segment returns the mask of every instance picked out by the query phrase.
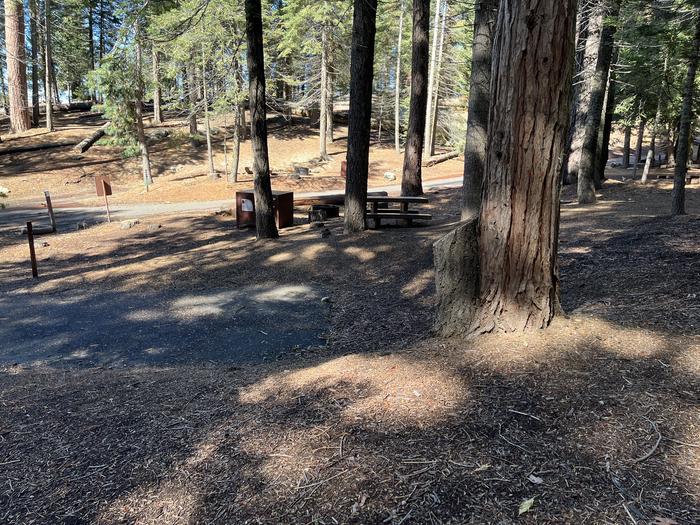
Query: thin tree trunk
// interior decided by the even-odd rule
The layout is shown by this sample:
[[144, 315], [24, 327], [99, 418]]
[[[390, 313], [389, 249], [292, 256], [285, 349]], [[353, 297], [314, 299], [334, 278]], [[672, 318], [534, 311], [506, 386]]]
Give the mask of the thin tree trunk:
[[99, 7], [100, 12], [99, 15], [99, 61], [101, 65], [103, 58], [105, 52], [104, 23], [105, 19], [104, 0], [100, 0]]
[[39, 96], [39, 36], [37, 26], [37, 22], [39, 18], [38, 0], [30, 0], [30, 30], [31, 52], [32, 102], [32, 125], [38, 128], [40, 119]]
[[45, 0], [44, 5], [44, 64], [45, 68], [44, 83], [45, 108], [46, 118], [46, 129], [50, 132], [54, 132], [53, 111], [53, 103], [51, 94], [51, 90], [53, 74], [53, 70], [51, 66], [52, 62], [52, 38], [51, 31], [52, 27], [51, 18], [51, 0]]
[[430, 0], [413, 0], [413, 19], [410, 109], [403, 168], [401, 194], [407, 196], [423, 195], [422, 182], [422, 161], [424, 142], [425, 119], [427, 114], [428, 92], [429, 42]]
[[[615, 29], [611, 24], [605, 24], [601, 34], [597, 61], [591, 84], [591, 92], [583, 138], [579, 167], [577, 192], [579, 204], [591, 204], [596, 202], [595, 185], [596, 154], [598, 143], [598, 136], [605, 100], [605, 93], [612, 59]], [[615, 16], [619, 13], [620, 5], [619, 0], [612, 0], [609, 4], [611, 16]]]
[[369, 150], [371, 125], [373, 68], [374, 58], [376, 27], [377, 0], [354, 0], [351, 54], [351, 68], [347, 168], [345, 195], [345, 232], [350, 233], [362, 231], [366, 228], [365, 214], [367, 194]]
[[[94, 30], [93, 23], [94, 9], [93, 5], [95, 0], [88, 0], [87, 4], [88, 12], [88, 50], [89, 54], [90, 66], [91, 70], [94, 71], [96, 66], [96, 62], [94, 40]], [[92, 101], [96, 103], [97, 97], [95, 92], [91, 92]]]
[[328, 102], [327, 117], [327, 140], [330, 144], [334, 142], [334, 109], [333, 84], [332, 75], [329, 69], [328, 75], [328, 79], [327, 98]]
[[[602, 188], [602, 182], [606, 179], [605, 172], [609, 158], [609, 145], [612, 132], [612, 128], [616, 99], [616, 77], [612, 65], [609, 72], [603, 112], [603, 121], [600, 126], [599, 131], [598, 143], [596, 153], [596, 170], [594, 175], [594, 179], [597, 189]], [[617, 61], [617, 51], [615, 51], [612, 62], [613, 66]]]
[[696, 9], [696, 29], [692, 52], [688, 64], [688, 69], [684, 88], [681, 121], [678, 136], [678, 147], [676, 157], [676, 164], [674, 172], [674, 184], [672, 194], [672, 203], [671, 212], [673, 216], [685, 214], [685, 183], [689, 153], [690, 136], [693, 108], [693, 101], [695, 94], [695, 82], [698, 63], [700, 56], [700, 10]]
[[628, 125], [625, 128], [623, 148], [623, 152], [622, 165], [623, 169], [628, 169], [630, 166], [631, 139], [632, 128]]
[[253, 147], [254, 167], [254, 182], [256, 225], [257, 239], [278, 238], [278, 232], [276, 227], [270, 178], [267, 134], [263, 36], [261, 6], [261, 0], [245, 0], [246, 33], [248, 46], [247, 55], [249, 78], [249, 95], [251, 115], [251, 138]]
[[154, 109], [153, 124], [160, 125], [163, 121], [162, 101], [161, 99], [162, 95], [160, 81], [160, 54], [153, 45], [152, 50], [152, 62], [154, 90], [153, 95], [153, 105]]
[[650, 140], [650, 145], [647, 154], [644, 168], [641, 180], [643, 184], [647, 182], [650, 171], [654, 162], [657, 137], [658, 130], [662, 113], [662, 101], [661, 96], [659, 96], [655, 118], [653, 124]]
[[435, 73], [437, 58], [437, 50], [439, 34], [440, 10], [442, 0], [435, 0], [435, 8], [433, 30], [433, 39], [430, 57], [430, 65], [428, 73], [428, 98], [426, 108], [426, 113], [424, 135], [424, 145], [429, 146], [431, 144], [432, 118], [432, 114], [433, 110], [432, 105], [434, 91]]
[[233, 137], [232, 158], [231, 169], [228, 180], [232, 183], [238, 183], [238, 174], [240, 154], [240, 106], [236, 104], [234, 106], [234, 116]]
[[22, 0], [4, 0], [5, 12], [5, 39], [8, 76], [8, 83], [10, 118], [10, 129], [12, 133], [19, 133], [31, 128], [30, 115], [28, 109], [25, 39], [24, 10]]
[[327, 117], [328, 107], [328, 28], [324, 22], [321, 37], [321, 75], [320, 98], [319, 137], [319, 157], [323, 160], [328, 160], [327, 147], [328, 115]]
[[217, 175], [214, 163], [214, 159], [211, 135], [211, 128], [209, 114], [209, 105], [208, 90], [206, 72], [206, 62], [204, 56], [204, 50], [202, 50], [202, 65], [201, 69], [202, 77], [202, 86], [205, 121], [205, 127], [207, 146], [207, 152], [209, 176], [213, 180], [217, 180]]
[[434, 80], [434, 94], [432, 108], [432, 117], [429, 149], [429, 153], [431, 156], [435, 154], [436, 139], [438, 122], [440, 91], [440, 79], [442, 64], [446, 26], [446, 20], [448, 8], [447, 0], [445, 0], [443, 9], [440, 36], [440, 40], [438, 48], [438, 55]]
[[405, 12], [404, 0], [399, 0], [400, 15], [397, 48], [397, 53], [395, 75], [395, 97], [394, 120], [394, 129], [395, 151], [400, 154], [401, 145], [400, 122], [401, 85], [401, 54], [403, 34], [403, 28]]
[[189, 132], [192, 137], [198, 133], [197, 120], [197, 108], [198, 100], [196, 76], [193, 60], [189, 60], [186, 66], [187, 86], [189, 105], [189, 113], [188, 117], [189, 123]]
[[[639, 164], [641, 159], [643, 144], [644, 133], [646, 125], [646, 119], [640, 116], [640, 120], [638, 129], [637, 133], [635, 149], [635, 160], [632, 177], [635, 178], [637, 173]], [[640, 101], [640, 114], [642, 109], [642, 105]]]
[[144, 93], [142, 71], [142, 46], [140, 34], [140, 23], [136, 22], [136, 35], [135, 39], [136, 53], [136, 99], [135, 103], [136, 113], [137, 138], [141, 155], [143, 179], [146, 190], [153, 183], [147, 142], [144, 130], [143, 115], [143, 99]]
[[481, 202], [483, 176], [485, 167], [490, 103], [491, 57], [494, 28], [498, 12], [499, 0], [481, 0], [475, 5], [474, 35], [472, 45], [472, 61], [465, 154], [462, 209], [462, 219], [466, 220], [478, 216]]

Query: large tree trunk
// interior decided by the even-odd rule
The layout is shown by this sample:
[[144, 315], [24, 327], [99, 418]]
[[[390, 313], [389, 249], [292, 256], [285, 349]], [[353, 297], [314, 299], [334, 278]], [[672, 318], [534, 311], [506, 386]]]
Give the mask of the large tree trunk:
[[323, 160], [328, 160], [327, 145], [328, 117], [327, 113], [328, 111], [328, 26], [324, 23], [321, 36], [321, 75], [320, 98], [319, 137], [319, 157]]
[[153, 123], [157, 125], [162, 124], [163, 120], [162, 101], [162, 94], [160, 82], [160, 54], [153, 45], [152, 47], [152, 70], [154, 87], [153, 85], [153, 108], [154, 114], [153, 119]]
[[371, 123], [373, 68], [375, 43], [377, 0], [354, 0], [354, 6], [351, 53], [351, 70], [346, 186], [345, 191], [345, 231], [349, 233], [359, 232], [366, 228], [365, 214], [367, 194], [369, 150]]
[[150, 160], [147, 142], [144, 130], [143, 115], [143, 100], [144, 94], [142, 66], [142, 46], [140, 32], [140, 25], [137, 21], [136, 26], [135, 44], [136, 48], [136, 98], [135, 102], [136, 114], [137, 138], [141, 155], [143, 180], [146, 190], [153, 183], [151, 171]]
[[622, 167], [627, 170], [630, 166], [631, 137], [632, 128], [628, 125], [625, 128], [623, 148]]
[[479, 214], [481, 202], [483, 176], [485, 167], [490, 97], [491, 65], [491, 55], [493, 40], [493, 32], [497, 17], [499, 0], [481, 0], [475, 5], [474, 35], [472, 45], [472, 65], [470, 83], [466, 144], [465, 149], [462, 213], [462, 219], [466, 220], [475, 217]]
[[251, 117], [251, 136], [254, 160], [254, 187], [257, 239], [278, 238], [278, 232], [276, 228], [269, 169], [267, 134], [263, 39], [261, 4], [260, 0], [245, 0], [246, 31], [248, 44], [247, 55], [249, 78], [249, 93]]
[[5, 37], [8, 77], [9, 104], [10, 114], [10, 126], [11, 132], [16, 133], [25, 131], [31, 128], [30, 115], [28, 109], [27, 78], [26, 67], [25, 38], [24, 11], [22, 0], [4, 0], [5, 12]]
[[[501, 0], [500, 9], [494, 43], [487, 159], [482, 207], [478, 224], [478, 285], [456, 282], [454, 287], [476, 296], [471, 308], [460, 305], [461, 321], [437, 326], [442, 334], [499, 331], [517, 331], [545, 328], [560, 309], [557, 255], [559, 222], [560, 162], [568, 123], [576, 5], [575, 0]], [[473, 242], [464, 243], [465, 257], [471, 257]], [[450, 297], [440, 296], [441, 305]], [[468, 279], [470, 274], [464, 273], [461, 277]]]
[[32, 125], [38, 128], [40, 119], [39, 96], [39, 36], [37, 26], [37, 22], [39, 18], [38, 0], [30, 0], [30, 30], [31, 52], [31, 70], [32, 92]]
[[428, 101], [428, 88], [427, 84], [429, 55], [429, 34], [430, 0], [413, 0], [412, 64], [411, 69], [411, 92], [409, 116], [402, 180], [402, 196], [417, 196], [423, 194], [422, 183], [422, 161], [424, 142], [425, 119], [427, 113], [426, 108]]
[[429, 61], [428, 82], [428, 98], [426, 107], [426, 111], [424, 135], [424, 144], [429, 147], [431, 142], [432, 120], [432, 115], [433, 109], [432, 105], [434, 90], [435, 73], [437, 58], [437, 51], [439, 34], [440, 10], [442, 0], [435, 0], [434, 14], [433, 35], [432, 48]]
[[53, 103], [51, 93], [51, 89], [53, 77], [52, 58], [52, 38], [51, 31], [52, 27], [51, 20], [51, 0], [45, 0], [44, 5], [44, 65], [45, 69], [44, 82], [44, 90], [46, 113], [46, 129], [50, 132], [54, 132], [53, 111]]
[[394, 119], [394, 130], [395, 152], [400, 153], [401, 140], [400, 127], [400, 113], [401, 91], [401, 54], [403, 34], [403, 28], [405, 12], [404, 4], [404, 0], [399, 0], [400, 16], [399, 23], [395, 77], [395, 96]]
[[698, 63], [700, 56], [700, 10], [696, 9], [696, 29], [692, 52], [688, 64], [688, 69], [684, 87], [680, 126], [678, 136], [678, 146], [676, 156], [676, 164], [674, 174], [674, 184], [672, 194], [672, 206], [671, 211], [672, 215], [680, 215], [685, 214], [685, 183], [688, 162], [693, 101], [695, 94], [695, 82]]

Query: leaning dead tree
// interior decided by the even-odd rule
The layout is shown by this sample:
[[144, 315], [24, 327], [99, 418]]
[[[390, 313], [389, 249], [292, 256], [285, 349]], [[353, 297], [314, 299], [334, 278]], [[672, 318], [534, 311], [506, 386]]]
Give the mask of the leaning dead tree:
[[568, 110], [574, 42], [575, 0], [501, 0], [498, 21], [494, 40], [490, 114], [483, 200], [479, 217], [466, 222], [435, 244], [435, 257], [438, 299], [437, 331], [444, 335], [480, 333], [492, 331], [520, 331], [547, 327], [560, 308], [557, 253], [559, 222], [560, 166], [569, 116]]

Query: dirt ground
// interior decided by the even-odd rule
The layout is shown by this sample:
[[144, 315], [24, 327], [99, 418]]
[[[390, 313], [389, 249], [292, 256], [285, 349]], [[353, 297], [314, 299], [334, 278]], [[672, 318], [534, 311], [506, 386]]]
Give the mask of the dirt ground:
[[560, 257], [564, 308], [569, 312], [545, 332], [524, 336], [490, 335], [467, 341], [435, 339], [431, 334], [434, 293], [431, 245], [458, 221], [458, 191], [444, 190], [429, 193], [434, 221], [429, 227], [381, 229], [353, 237], [343, 235], [341, 222], [328, 222], [331, 235], [323, 238], [319, 229], [303, 224], [284, 230], [278, 242], [255, 242], [252, 233], [233, 229], [231, 217], [213, 214], [158, 218], [157, 230], [144, 223], [125, 231], [112, 224], [44, 238], [38, 248], [42, 278], [35, 284], [28, 275], [26, 248], [14, 236], [0, 238], [0, 294], [42, 294], [48, 300], [60, 290], [178, 288], [195, 290], [260, 283], [319, 283], [330, 293], [332, 330], [326, 347], [294, 351], [273, 363], [255, 366], [212, 365], [75, 369], [27, 364], [0, 368], [0, 523], [20, 524], [350, 523], [355, 524], [491, 523], [700, 524], [700, 216], [700, 192], [696, 184], [688, 190], [688, 217], [669, 218], [670, 184], [656, 181], [643, 187], [631, 181], [610, 180], [595, 207], [575, 206], [571, 187], [563, 195]]
[[[205, 140], [195, 146], [189, 139], [185, 122], [174, 118], [162, 126], [151, 126], [147, 129], [151, 144], [150, 155], [155, 182], [146, 193], [142, 182], [140, 158], [124, 159], [119, 148], [97, 144], [83, 154], [77, 154], [71, 146], [13, 154], [2, 154], [10, 148], [34, 146], [51, 142], [75, 141], [84, 138], [104, 123], [102, 117], [85, 112], [59, 114], [57, 132], [49, 134], [42, 130], [33, 130], [19, 136], [5, 137], [0, 147], [0, 185], [9, 188], [11, 192], [6, 202], [11, 205], [20, 205], [43, 200], [43, 190], [49, 190], [54, 201], [92, 205], [102, 203], [95, 197], [94, 175], [110, 175], [114, 188], [113, 203], [172, 202], [219, 200], [231, 198], [235, 191], [252, 188], [252, 160], [250, 139], [242, 142], [238, 184], [229, 183], [225, 175], [231, 163], [231, 127], [223, 117], [213, 119], [215, 163], [220, 179], [210, 180], [207, 169], [207, 153]], [[335, 190], [343, 192], [344, 180], [340, 177], [341, 163], [345, 159], [347, 127], [339, 125], [335, 133], [336, 140], [328, 148], [330, 161], [318, 162], [318, 131], [310, 128], [305, 119], [295, 118], [294, 123], [287, 123], [282, 118], [271, 119], [269, 146], [273, 189], [303, 192]], [[384, 178], [384, 173], [391, 172], [400, 180], [403, 157], [394, 150], [390, 137], [385, 137], [381, 145], [374, 140], [370, 156], [370, 187], [397, 183]], [[463, 169], [461, 159], [456, 158], [427, 169], [423, 173], [426, 180], [461, 176]], [[289, 177], [296, 165], [310, 168], [310, 174], [297, 181]], [[224, 155], [224, 134], [227, 138], [228, 161]]]

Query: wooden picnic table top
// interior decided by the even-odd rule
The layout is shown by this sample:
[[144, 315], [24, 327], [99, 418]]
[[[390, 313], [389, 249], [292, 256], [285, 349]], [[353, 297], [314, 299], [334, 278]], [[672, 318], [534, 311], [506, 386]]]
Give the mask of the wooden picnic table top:
[[385, 203], [416, 203], [425, 204], [429, 203], [429, 199], [425, 197], [421, 197], [383, 196], [373, 196], [367, 195], [367, 202], [374, 203], [372, 202]]

